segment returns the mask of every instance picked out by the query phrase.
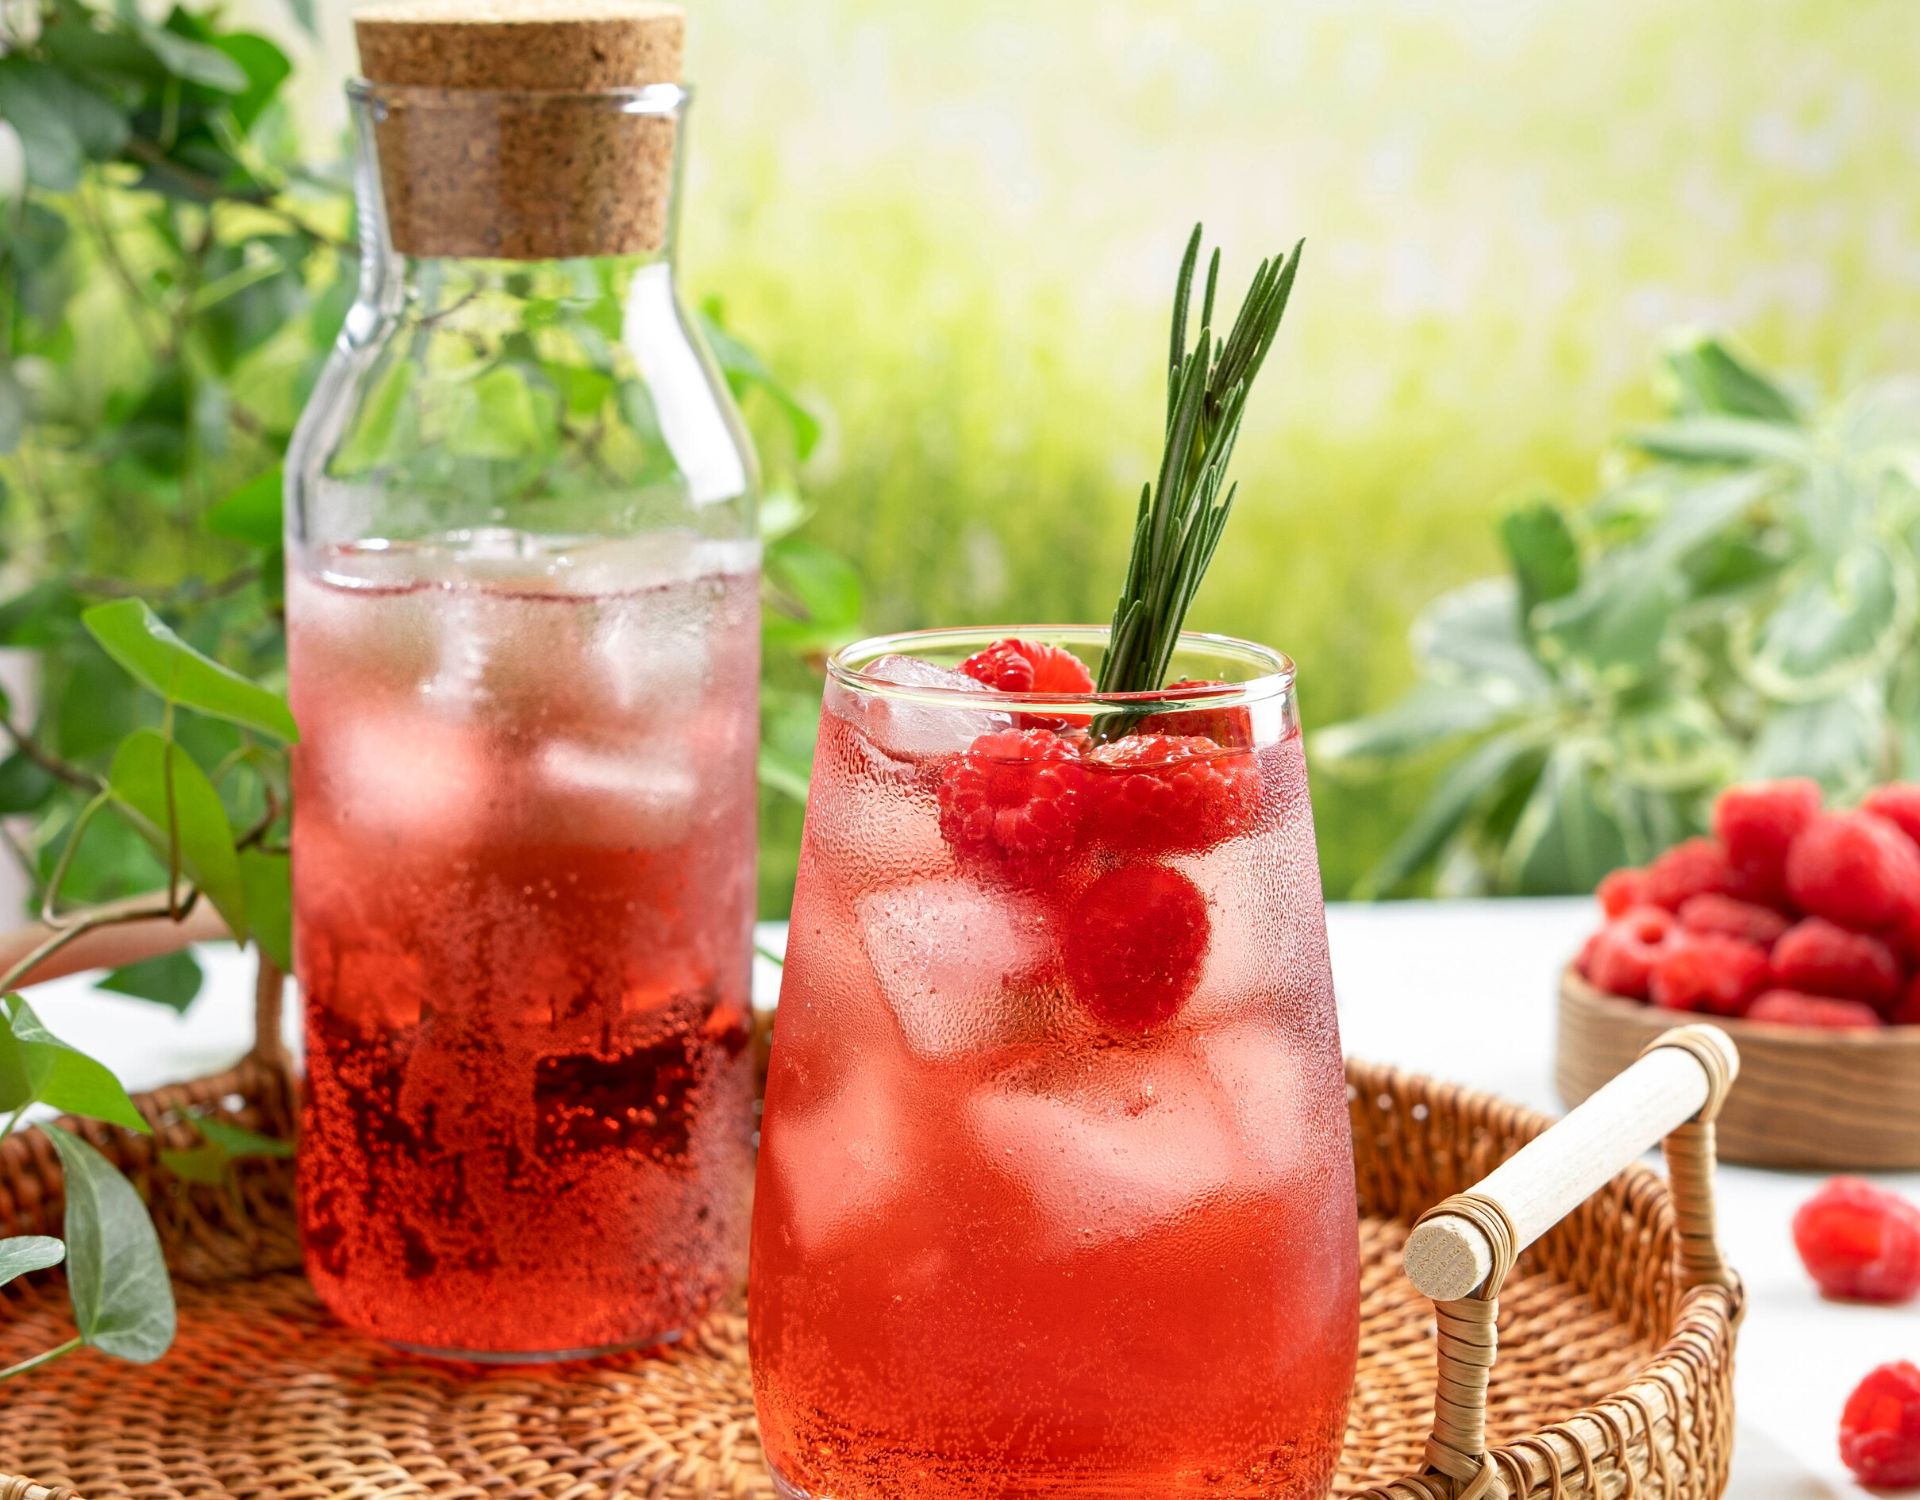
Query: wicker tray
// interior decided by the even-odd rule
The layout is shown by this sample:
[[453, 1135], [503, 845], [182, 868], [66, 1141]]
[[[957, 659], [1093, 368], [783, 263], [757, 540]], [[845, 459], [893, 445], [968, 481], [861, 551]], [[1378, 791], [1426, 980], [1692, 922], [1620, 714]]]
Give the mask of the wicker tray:
[[[1866, 1171], [1920, 1170], [1920, 1026], [1859, 1032], [1823, 1032], [1733, 1019], [1715, 1022], [1735, 1039], [1741, 1056], [1741, 1084], [1719, 1118], [1718, 1151], [1725, 1160], [1766, 1167]], [[1597, 990], [1569, 966], [1560, 981], [1556, 1073], [1559, 1094], [1571, 1106], [1579, 1103], [1631, 1061], [1649, 1041], [1673, 1024], [1674, 1014]]]
[[[182, 1111], [214, 1109], [257, 1131], [292, 1130], [296, 1087], [282, 1056], [252, 1055], [231, 1072], [141, 1098], [153, 1138], [85, 1122], [73, 1127], [121, 1163], [148, 1195], [177, 1276], [180, 1336], [159, 1365], [137, 1370], [82, 1350], [10, 1387], [0, 1405], [0, 1500], [168, 1500], [186, 1496], [327, 1500], [391, 1495], [476, 1500], [510, 1497], [771, 1497], [753, 1421], [740, 1299], [720, 1309], [694, 1337], [671, 1349], [565, 1367], [463, 1368], [412, 1359], [348, 1334], [322, 1311], [299, 1272], [287, 1163], [247, 1161], [230, 1189], [179, 1182], [157, 1164], [157, 1149], [190, 1144]], [[1452, 1377], [1451, 1447], [1435, 1445], [1436, 1311], [1400, 1269], [1411, 1223], [1430, 1205], [1462, 1191], [1547, 1128], [1547, 1118], [1480, 1093], [1355, 1062], [1348, 1067], [1362, 1225], [1362, 1354], [1335, 1494], [1413, 1497], [1638, 1493], [1701, 1500], [1723, 1493], [1730, 1455], [1732, 1350], [1740, 1293], [1711, 1248], [1711, 1123], [1684, 1126], [1668, 1142], [1683, 1203], [1651, 1169], [1628, 1165], [1522, 1255], [1497, 1299], [1439, 1303]], [[39, 1131], [0, 1145], [0, 1233], [58, 1232], [62, 1204], [57, 1161]], [[0, 1366], [64, 1338], [71, 1330], [58, 1278], [40, 1274], [1, 1291]], [[1458, 1316], [1485, 1322], [1497, 1312], [1502, 1357], [1460, 1346]], [[1618, 1146], [1627, 1161], [1660, 1132]], [[1485, 1437], [1474, 1431], [1483, 1396]]]

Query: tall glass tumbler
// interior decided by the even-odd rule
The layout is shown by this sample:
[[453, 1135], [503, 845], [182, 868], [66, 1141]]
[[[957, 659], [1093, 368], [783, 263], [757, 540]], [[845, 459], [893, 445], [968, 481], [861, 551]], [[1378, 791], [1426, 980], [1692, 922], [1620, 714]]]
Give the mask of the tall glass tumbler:
[[1103, 630], [942, 631], [865, 642], [834, 657], [825, 696], [766, 1098], [750, 1266], [752, 1366], [763, 1440], [784, 1494], [834, 1500], [1006, 1496], [1320, 1497], [1329, 1484], [1342, 1435], [1357, 1341], [1357, 1231], [1348, 1115], [1291, 663], [1266, 648], [1213, 636], [1184, 636], [1173, 674], [1217, 685], [1107, 698], [993, 693], [950, 667], [1002, 635], [1039, 638], [1097, 661]]

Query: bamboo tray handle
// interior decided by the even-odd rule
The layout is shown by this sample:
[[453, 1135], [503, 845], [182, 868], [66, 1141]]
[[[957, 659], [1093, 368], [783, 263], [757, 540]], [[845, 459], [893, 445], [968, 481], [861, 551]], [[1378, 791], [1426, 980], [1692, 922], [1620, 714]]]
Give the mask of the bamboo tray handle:
[[1637, 1061], [1469, 1190], [1437, 1204], [1418, 1220], [1405, 1248], [1404, 1265], [1411, 1282], [1436, 1304], [1438, 1363], [1434, 1426], [1424, 1454], [1428, 1470], [1462, 1485], [1456, 1500], [1478, 1500], [1494, 1490], [1499, 1474], [1486, 1453], [1486, 1396], [1494, 1356], [1499, 1289], [1519, 1254], [1657, 1142], [1663, 1142], [1680, 1236], [1681, 1280], [1687, 1290], [1711, 1284], [1737, 1292], [1738, 1282], [1717, 1248], [1712, 1185], [1715, 1119], [1738, 1071], [1738, 1053], [1729, 1037], [1715, 1026], [1695, 1025], [1670, 1030], [1647, 1046]]

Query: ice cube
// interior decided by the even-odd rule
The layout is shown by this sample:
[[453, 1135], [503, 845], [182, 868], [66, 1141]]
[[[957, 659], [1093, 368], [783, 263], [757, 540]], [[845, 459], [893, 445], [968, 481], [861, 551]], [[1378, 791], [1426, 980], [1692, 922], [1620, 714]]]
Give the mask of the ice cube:
[[[1262, 1175], [1297, 1176], [1302, 1160], [1310, 1156], [1307, 1143], [1319, 1139], [1315, 1132], [1315, 1093], [1308, 1088], [1305, 1045], [1270, 1015], [1250, 1018], [1226, 1028], [1194, 1034], [1189, 1041], [1232, 1121], [1240, 1157]], [[1344, 1108], [1344, 1090], [1332, 1089], [1328, 1095], [1338, 1095]]]
[[[929, 701], [872, 693], [861, 700], [864, 731], [884, 750], [893, 755], [910, 756], [965, 749], [979, 735], [1011, 727], [1011, 715], [985, 708], [977, 711], [949, 702]], [[915, 657], [896, 654], [878, 658], [864, 667], [865, 675], [899, 687], [992, 696], [994, 690], [964, 674]]]
[[324, 735], [312, 735], [297, 753], [315, 757], [326, 803], [349, 811], [355, 822], [399, 838], [460, 842], [479, 837], [489, 810], [501, 802], [501, 772], [476, 735], [421, 713], [370, 709], [360, 713], [336, 715]]
[[930, 1061], [947, 1061], [1009, 1045], [1041, 1025], [1038, 994], [1054, 961], [1054, 940], [1047, 908], [1036, 899], [1004, 891], [990, 891], [966, 879], [924, 882], [877, 891], [861, 900], [858, 913], [864, 945], [876, 980], [910, 1050]]
[[1154, 1233], [1196, 1212], [1231, 1185], [1237, 1163], [1235, 1140], [1216, 1090], [1204, 1070], [1172, 1048], [1084, 1050], [1003, 1076], [974, 1091], [966, 1105], [966, 1130], [990, 1167], [1013, 1180], [1027, 1194], [1035, 1212], [1035, 1249], [1055, 1258]]
[[534, 794], [542, 821], [550, 819], [565, 836], [590, 843], [656, 850], [682, 844], [692, 835], [699, 811], [700, 778], [691, 743], [658, 737], [614, 747], [567, 739], [551, 741], [540, 748]]
[[921, 1163], [906, 1105], [886, 1069], [852, 1070], [838, 1090], [822, 1104], [783, 1112], [762, 1146], [792, 1207], [789, 1223], [804, 1263], [852, 1252], [905, 1201], [919, 1190]]

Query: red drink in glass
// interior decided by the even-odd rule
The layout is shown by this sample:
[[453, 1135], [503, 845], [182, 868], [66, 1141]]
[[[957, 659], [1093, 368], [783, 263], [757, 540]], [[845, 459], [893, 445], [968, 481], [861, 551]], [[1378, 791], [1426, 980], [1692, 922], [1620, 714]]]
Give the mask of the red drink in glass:
[[[1188, 636], [1174, 674], [1240, 681], [1173, 719], [1112, 718], [1099, 703], [996, 694], [942, 669], [996, 638], [978, 630], [870, 642], [837, 657], [827, 687], [766, 1099], [753, 1235], [750, 1307], [754, 1382], [763, 1440], [784, 1494], [842, 1500], [1006, 1496], [1321, 1496], [1340, 1448], [1357, 1342], [1357, 1231], [1349, 1129], [1304, 764], [1285, 658], [1242, 644]], [[1094, 660], [1103, 632], [1053, 632]]]
[[360, 1329], [408, 1347], [480, 1357], [552, 1356], [631, 1345], [675, 1332], [738, 1279], [752, 1161], [748, 990], [752, 909], [758, 636], [754, 547], [671, 534], [575, 544], [498, 531], [425, 543], [337, 546], [288, 576], [290, 691], [303, 739], [295, 754], [296, 961], [306, 1007], [308, 1087], [299, 1166], [307, 1268], [327, 1305]]

